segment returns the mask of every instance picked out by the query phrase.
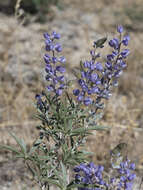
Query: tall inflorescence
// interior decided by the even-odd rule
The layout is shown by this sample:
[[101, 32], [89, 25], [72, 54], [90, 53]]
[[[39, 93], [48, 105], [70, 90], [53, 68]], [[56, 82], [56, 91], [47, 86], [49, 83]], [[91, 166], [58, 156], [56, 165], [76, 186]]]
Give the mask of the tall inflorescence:
[[[110, 99], [112, 88], [113, 87], [118, 85], [118, 80], [124, 69], [127, 65], [126, 60], [130, 52], [127, 47], [130, 39], [129, 35], [125, 35], [122, 26], [117, 26], [118, 37], [109, 40], [108, 44], [111, 49], [111, 53], [107, 54], [105, 58], [101, 60], [101, 54], [97, 52], [98, 48], [103, 48], [107, 38], [100, 39], [94, 42], [93, 48], [90, 52], [90, 59], [80, 63], [80, 67], [77, 74], [75, 71], [76, 81], [78, 84], [78, 88], [74, 89], [73, 93], [76, 98], [76, 102], [68, 92], [68, 84], [71, 82], [66, 80], [64, 75], [65, 71], [64, 65], [66, 61], [65, 57], [61, 55], [62, 49], [61, 45], [56, 41], [60, 39], [60, 34], [53, 32], [50, 34], [44, 33], [46, 54], [44, 55], [46, 78], [47, 84], [46, 89], [48, 93], [44, 92], [40, 95], [36, 95], [37, 103], [37, 108], [40, 113], [37, 117], [41, 119], [42, 123], [38, 128], [40, 131], [38, 142], [36, 140], [36, 145], [40, 150], [44, 150], [44, 154], [48, 156], [44, 166], [45, 168], [40, 171], [42, 176], [48, 176], [46, 183], [41, 181], [42, 185], [49, 184], [48, 180], [52, 179], [54, 184], [59, 184], [62, 189], [71, 189], [76, 186], [80, 190], [132, 190], [132, 182], [136, 176], [133, 172], [135, 169], [135, 164], [130, 162], [129, 160], [124, 160], [120, 154], [119, 163], [116, 167], [116, 163], [112, 163], [113, 175], [109, 173], [109, 175], [105, 172], [103, 166], [98, 166], [93, 163], [87, 163], [87, 155], [86, 151], [83, 151], [78, 148], [86, 142], [86, 137], [90, 134], [90, 130], [103, 130], [107, 127], [97, 126], [96, 119], [101, 115], [95, 112], [99, 109], [103, 109], [104, 104], [102, 99]], [[75, 176], [73, 181], [69, 184], [70, 174], [61, 180], [61, 168], [64, 175], [66, 169], [70, 171], [73, 166], [78, 165], [74, 168]], [[41, 144], [44, 142], [43, 139], [47, 141], [48, 146]], [[47, 173], [47, 165], [50, 173]], [[52, 139], [52, 144], [51, 146], [50, 139]], [[83, 110], [83, 108], [82, 104], [85, 105]], [[44, 170], [47, 174], [43, 173]], [[53, 165], [56, 167], [53, 169]]]
[[104, 99], [108, 99], [111, 95], [111, 87], [119, 85], [118, 84], [118, 79], [122, 73], [124, 68], [127, 66], [126, 63], [126, 59], [130, 52], [129, 49], [123, 47], [127, 46], [130, 39], [129, 35], [123, 35], [123, 27], [118, 25], [117, 30], [118, 34], [119, 32], [119, 36], [118, 38], [114, 38], [109, 41], [109, 45], [112, 49], [112, 52], [106, 56], [106, 61], [101, 63], [102, 62], [97, 61], [97, 59], [101, 56], [100, 54], [96, 52], [97, 48], [102, 48], [103, 46], [104, 41], [106, 41], [106, 37], [98, 41], [94, 42], [93, 46], [93, 50], [90, 51], [91, 59], [83, 62], [81, 62], [81, 68], [80, 77], [78, 78], [78, 82], [79, 88], [77, 88], [73, 90], [73, 94], [77, 97], [77, 100], [87, 106], [91, 104], [95, 105], [96, 109], [102, 107], [101, 100]]
[[[46, 90], [49, 92], [53, 93], [53, 96], [57, 96], [55, 97], [61, 96], [65, 87], [66, 87], [64, 73], [66, 70], [64, 66], [64, 65], [66, 61], [65, 57], [61, 55], [59, 57], [58, 53], [59, 55], [62, 51], [62, 47], [61, 44], [56, 41], [60, 39], [60, 34], [53, 31], [51, 34], [51, 35], [47, 33], [44, 33], [45, 43], [45, 47], [46, 53], [44, 56], [44, 60], [46, 64], [45, 67], [45, 71], [46, 73], [45, 78], [48, 84], [47, 83]], [[41, 96], [42, 98], [43, 94], [39, 95], [38, 93], [35, 98], [36, 98], [38, 107], [41, 109], [44, 107], [44, 101], [43, 103]]]
[[78, 190], [132, 190], [133, 184], [133, 180], [134, 180], [136, 176], [134, 172], [135, 168], [135, 164], [130, 162], [130, 160], [126, 159], [126, 160], [120, 163], [120, 167], [117, 169], [116, 170], [113, 176], [109, 176], [105, 173], [104, 172], [104, 167], [101, 165], [98, 166], [91, 162], [92, 163], [87, 164], [83, 163], [79, 165], [74, 168], [75, 176], [75, 183], [77, 183], [79, 185], [83, 185], [83, 187], [79, 187]]
[[133, 186], [133, 180], [135, 179], [136, 175], [134, 172], [135, 168], [135, 163], [131, 163], [130, 160], [126, 159], [126, 160], [120, 163], [120, 167], [117, 170], [117, 175], [113, 177], [110, 179], [110, 183], [109, 185], [110, 189], [125, 190], [132, 190]]
[[47, 90], [51, 92], [52, 92], [58, 96], [60, 96], [61, 95], [63, 90], [65, 86], [64, 77], [63, 73], [65, 72], [65, 68], [63, 65], [66, 61], [65, 57], [63, 56], [58, 56], [55, 54], [62, 52], [62, 48], [60, 43], [56, 42], [56, 40], [60, 39], [60, 34], [56, 33], [57, 32], [52, 32], [52, 34], [50, 35], [47, 33], [44, 34], [45, 42], [46, 46], [46, 50], [47, 52], [44, 56], [44, 58], [46, 65], [45, 69], [46, 73], [46, 79], [48, 82]]

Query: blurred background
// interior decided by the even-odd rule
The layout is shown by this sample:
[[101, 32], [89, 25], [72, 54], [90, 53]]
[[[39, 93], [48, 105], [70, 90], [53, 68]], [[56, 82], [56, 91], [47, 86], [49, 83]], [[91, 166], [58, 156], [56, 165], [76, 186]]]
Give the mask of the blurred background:
[[[137, 172], [140, 177], [143, 173], [143, 87], [143, 0], [128, 0], [124, 1], [110, 0], [26, 0], [19, 1], [13, 0], [0, 0], [0, 144], [16, 145], [13, 139], [8, 135], [8, 131], [12, 131], [19, 137], [24, 139], [28, 145], [32, 144], [33, 140], [37, 136], [37, 132], [35, 128], [38, 122], [33, 117], [36, 111], [34, 107], [35, 94], [40, 92], [44, 88], [43, 75], [44, 64], [43, 60], [44, 50], [44, 45], [43, 32], [50, 32], [54, 30], [61, 34], [61, 42], [63, 46], [63, 53], [67, 60], [67, 68], [69, 76], [72, 68], [78, 65], [80, 60], [88, 59], [89, 55], [89, 51], [92, 46], [93, 41], [101, 37], [108, 36], [109, 39], [115, 35], [117, 25], [123, 25], [126, 32], [130, 34], [131, 40], [129, 46], [131, 53], [128, 59], [128, 67], [120, 79], [118, 88], [113, 90], [113, 95], [106, 105], [103, 118], [101, 124], [112, 127], [110, 132], [99, 132], [89, 138], [88, 143], [89, 150], [93, 151], [95, 154], [93, 158], [96, 163], [106, 165], [106, 156], [110, 150], [120, 142], [126, 142], [128, 145], [128, 157], [137, 163]], [[20, 160], [10, 159], [12, 155], [5, 151], [0, 150], [0, 189], [4, 190], [27, 190], [31, 188], [36, 189], [33, 183], [28, 179], [31, 179]]]

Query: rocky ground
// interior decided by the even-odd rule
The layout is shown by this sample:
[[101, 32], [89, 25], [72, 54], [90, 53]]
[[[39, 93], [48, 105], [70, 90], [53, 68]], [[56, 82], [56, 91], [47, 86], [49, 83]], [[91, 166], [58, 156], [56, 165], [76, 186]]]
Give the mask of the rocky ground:
[[[44, 51], [44, 47], [43, 32], [55, 30], [59, 32], [62, 37], [61, 42], [64, 48], [63, 53], [67, 59], [67, 63], [68, 75], [71, 76], [71, 68], [77, 66], [81, 59], [86, 59], [89, 55], [89, 50], [92, 45], [92, 42], [102, 36], [108, 36], [108, 38], [115, 34], [116, 24], [123, 24], [126, 30], [130, 33], [131, 39], [130, 47], [131, 53], [128, 63], [128, 68], [121, 78], [119, 88], [115, 90], [111, 99], [107, 104], [102, 124], [112, 126], [111, 132], [106, 132], [98, 133], [90, 138], [88, 143], [92, 145], [92, 149], [95, 153], [94, 160], [99, 163], [105, 164], [105, 156], [109, 149], [113, 147], [120, 142], [125, 141], [129, 144], [129, 154], [132, 160], [136, 162], [139, 179], [142, 174], [143, 164], [143, 152], [142, 148], [143, 142], [143, 115], [143, 98], [142, 94], [143, 90], [143, 55], [142, 51], [143, 35], [143, 5], [142, 0], [131, 0], [125, 1], [101, 0], [92, 1], [94, 0], [63, 0], [60, 9], [53, 6], [50, 13], [46, 16], [47, 20], [43, 25], [34, 21], [34, 17], [28, 16], [24, 25], [20, 25], [14, 16], [7, 16], [0, 13], [0, 99], [0, 143], [14, 145], [14, 141], [8, 136], [8, 131], [12, 131], [16, 133], [18, 137], [23, 137], [29, 146], [37, 134], [34, 128], [37, 122], [32, 118], [35, 111], [33, 105], [35, 93], [40, 92], [44, 86], [43, 77], [42, 79], [44, 64], [42, 58]], [[23, 163], [14, 159], [9, 160], [13, 156], [1, 150], [0, 159], [0, 185], [0, 189], [5, 190], [20, 190], [37, 189], [30, 181], [30, 176], [24, 168]]]

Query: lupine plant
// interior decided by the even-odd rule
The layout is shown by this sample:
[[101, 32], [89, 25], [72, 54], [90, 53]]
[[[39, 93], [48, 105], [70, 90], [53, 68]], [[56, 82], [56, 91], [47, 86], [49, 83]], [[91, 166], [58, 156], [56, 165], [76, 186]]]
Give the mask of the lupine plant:
[[56, 187], [56, 189], [67, 190], [73, 189], [84, 190], [131, 190], [134, 178], [135, 178], [135, 164], [130, 162], [126, 156], [122, 156], [120, 149], [126, 145], [126, 143], [119, 144], [111, 153], [111, 165], [108, 172], [104, 170], [104, 166], [100, 165], [96, 165], [90, 161], [89, 157], [92, 153], [85, 150], [86, 140], [93, 130], [109, 130], [109, 128], [97, 125], [97, 121], [100, 117], [104, 107], [105, 101], [109, 99], [111, 95], [113, 87], [118, 85], [118, 80], [124, 69], [127, 67], [126, 60], [130, 52], [127, 48], [130, 39], [129, 35], [125, 35], [122, 26], [117, 27], [118, 36], [108, 41], [108, 45], [110, 46], [111, 52], [109, 53], [102, 59], [103, 56], [99, 52], [107, 41], [107, 38], [101, 38], [93, 43], [93, 47], [90, 52], [90, 60], [81, 61], [78, 69], [73, 70], [74, 78], [73, 80], [68, 80], [65, 76], [66, 59], [62, 54], [62, 46], [58, 41], [61, 37], [59, 33], [53, 32], [44, 34], [46, 52], [44, 56], [45, 66], [45, 75], [46, 85], [45, 90], [35, 96], [36, 100], [37, 113], [36, 117], [42, 121], [40, 125], [36, 127], [39, 132], [39, 136], [34, 142], [30, 150], [28, 150], [24, 142], [12, 134], [19, 145], [21, 149], [21, 152], [12, 147], [4, 146], [3, 147], [15, 152], [17, 157], [23, 158], [27, 167], [28, 167], [37, 183], [42, 190], [51, 189], [51, 187]]

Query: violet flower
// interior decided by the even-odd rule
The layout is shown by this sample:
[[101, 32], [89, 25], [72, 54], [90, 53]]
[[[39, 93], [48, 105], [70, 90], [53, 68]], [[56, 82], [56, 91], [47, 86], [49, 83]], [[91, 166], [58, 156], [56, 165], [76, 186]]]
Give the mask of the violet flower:
[[109, 41], [109, 45], [112, 49], [112, 52], [106, 56], [106, 62], [99, 62], [95, 60], [100, 57], [100, 53], [96, 53], [96, 46], [97, 42], [94, 42], [94, 46], [93, 44], [94, 49], [90, 51], [91, 59], [86, 61], [82, 63], [81, 72], [81, 76], [78, 80], [79, 89], [73, 90], [73, 94], [77, 97], [77, 100], [87, 106], [93, 104], [91, 105], [95, 105], [96, 109], [96, 110], [100, 107], [102, 99], [106, 99], [110, 98], [111, 94], [111, 87], [119, 85], [118, 84], [118, 79], [121, 75], [123, 71], [123, 69], [127, 66], [126, 62], [126, 58], [127, 58], [130, 52], [129, 49], [123, 49], [122, 46], [127, 46], [129, 42], [130, 38], [128, 35], [123, 36], [123, 27], [118, 25], [117, 30], [120, 34], [119, 38], [114, 38]]

